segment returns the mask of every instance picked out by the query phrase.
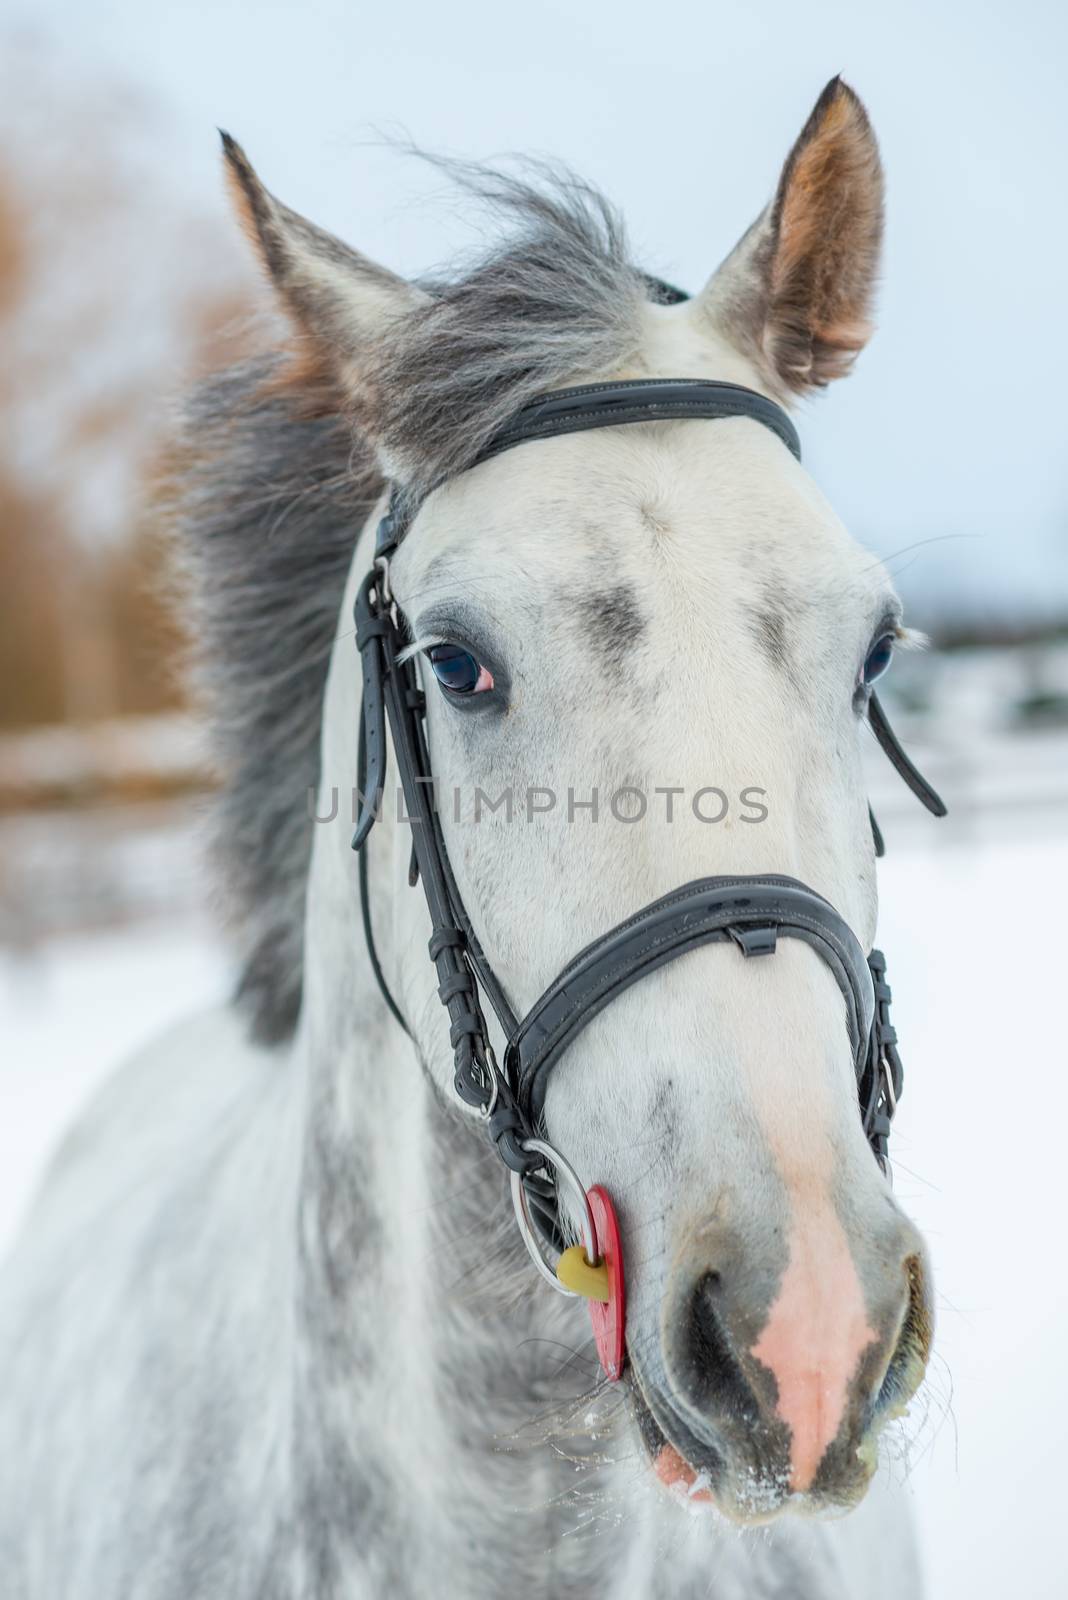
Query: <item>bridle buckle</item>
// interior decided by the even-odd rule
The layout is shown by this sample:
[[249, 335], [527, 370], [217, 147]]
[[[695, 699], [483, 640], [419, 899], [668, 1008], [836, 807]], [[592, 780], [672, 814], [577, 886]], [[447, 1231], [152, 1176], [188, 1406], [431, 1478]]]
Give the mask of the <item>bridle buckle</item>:
[[376, 585], [380, 602], [383, 609], [392, 611], [395, 601], [390, 582], [390, 564], [388, 555], [376, 555], [373, 563], [374, 569], [379, 576]]

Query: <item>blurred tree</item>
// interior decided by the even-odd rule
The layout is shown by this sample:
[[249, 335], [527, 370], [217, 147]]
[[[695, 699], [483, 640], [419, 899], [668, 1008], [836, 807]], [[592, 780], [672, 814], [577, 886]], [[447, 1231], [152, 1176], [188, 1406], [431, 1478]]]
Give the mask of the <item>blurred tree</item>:
[[0, 728], [150, 711], [175, 705], [179, 694], [169, 663], [178, 638], [162, 597], [164, 556], [146, 505], [169, 427], [169, 404], [187, 376], [234, 358], [246, 348], [243, 261], [231, 239], [168, 187], [153, 112], [109, 86], [71, 83], [56, 61], [34, 49], [9, 56], [0, 72], [0, 591]]
[[73, 557], [56, 514], [56, 505], [46, 496], [37, 496], [6, 470], [0, 459], [0, 728], [58, 720], [63, 716], [67, 699], [60, 640], [62, 633], [62, 610], [53, 577], [56, 568]]

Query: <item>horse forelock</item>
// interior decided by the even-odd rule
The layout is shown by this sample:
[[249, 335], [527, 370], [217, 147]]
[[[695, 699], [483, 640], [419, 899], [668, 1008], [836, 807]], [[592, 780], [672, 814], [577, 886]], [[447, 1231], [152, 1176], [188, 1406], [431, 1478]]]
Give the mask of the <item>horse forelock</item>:
[[642, 304], [662, 288], [630, 263], [623, 221], [604, 196], [563, 167], [528, 162], [529, 178], [465, 163], [443, 161], [437, 164], [510, 227], [503, 245], [452, 279], [429, 278], [420, 282], [428, 297], [373, 353], [366, 383], [375, 407], [375, 427], [388, 458], [403, 464], [404, 488], [417, 497], [474, 462], [485, 443], [525, 402], [577, 378], [605, 376], [635, 358], [644, 338]]

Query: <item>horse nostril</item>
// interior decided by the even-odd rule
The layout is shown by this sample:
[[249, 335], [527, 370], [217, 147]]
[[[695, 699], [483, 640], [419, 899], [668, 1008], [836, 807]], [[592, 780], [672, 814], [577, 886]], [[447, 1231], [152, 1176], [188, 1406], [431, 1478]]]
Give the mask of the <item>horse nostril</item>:
[[697, 1279], [688, 1303], [683, 1338], [688, 1380], [687, 1386], [692, 1402], [703, 1411], [726, 1412], [754, 1425], [759, 1419], [759, 1411], [751, 1388], [731, 1343], [724, 1317], [722, 1278], [718, 1271], [710, 1270]]
[[917, 1254], [911, 1254], [903, 1263], [909, 1290], [906, 1311], [896, 1345], [877, 1397], [877, 1407], [881, 1409], [905, 1402], [912, 1396], [922, 1379], [930, 1354], [933, 1328], [922, 1258]]

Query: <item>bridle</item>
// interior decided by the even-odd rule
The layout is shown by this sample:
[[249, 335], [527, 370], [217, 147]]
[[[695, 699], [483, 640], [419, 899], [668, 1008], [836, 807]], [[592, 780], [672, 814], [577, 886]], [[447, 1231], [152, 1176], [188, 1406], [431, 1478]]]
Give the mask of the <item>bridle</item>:
[[[889, 1129], [902, 1089], [902, 1066], [890, 1017], [885, 957], [875, 948], [867, 956], [849, 925], [826, 899], [794, 878], [776, 875], [698, 878], [637, 911], [575, 955], [524, 1017], [518, 1018], [479, 944], [453, 874], [434, 800], [431, 765], [424, 723], [425, 701], [413, 657], [402, 659], [408, 636], [390, 586], [390, 560], [410, 526], [415, 510], [394, 485], [377, 531], [374, 563], [359, 586], [354, 609], [363, 680], [358, 782], [360, 810], [352, 847], [360, 852], [360, 904], [368, 949], [379, 986], [392, 1015], [409, 1032], [382, 972], [372, 935], [365, 845], [383, 799], [387, 717], [413, 841], [409, 882], [423, 886], [432, 929], [428, 947], [449, 1019], [456, 1094], [483, 1115], [485, 1129], [511, 1176], [512, 1198], [524, 1241], [543, 1277], [567, 1294], [544, 1251], [563, 1242], [558, 1203], [560, 1187], [568, 1188], [579, 1211], [587, 1261], [595, 1266], [602, 1255], [604, 1191], [587, 1191], [564, 1157], [538, 1136], [551, 1071], [580, 1032], [616, 997], [651, 972], [700, 945], [730, 941], [745, 960], [771, 956], [783, 936], [803, 940], [827, 963], [841, 991], [853, 1055], [862, 1125], [877, 1161], [887, 1171]], [[593, 384], [556, 391], [524, 407], [481, 448], [471, 467], [525, 442], [608, 426], [665, 420], [747, 418], [767, 428], [800, 460], [800, 444], [792, 421], [778, 405], [759, 393], [724, 382], [655, 379]], [[872, 731], [900, 775], [931, 813], [944, 816], [946, 806], [906, 756], [873, 692], [869, 712]], [[507, 1042], [502, 1064], [496, 1060], [483, 1008], [483, 996], [494, 1012]], [[877, 855], [883, 854], [881, 834], [870, 816]], [[602, 1212], [598, 1230], [591, 1195]]]

